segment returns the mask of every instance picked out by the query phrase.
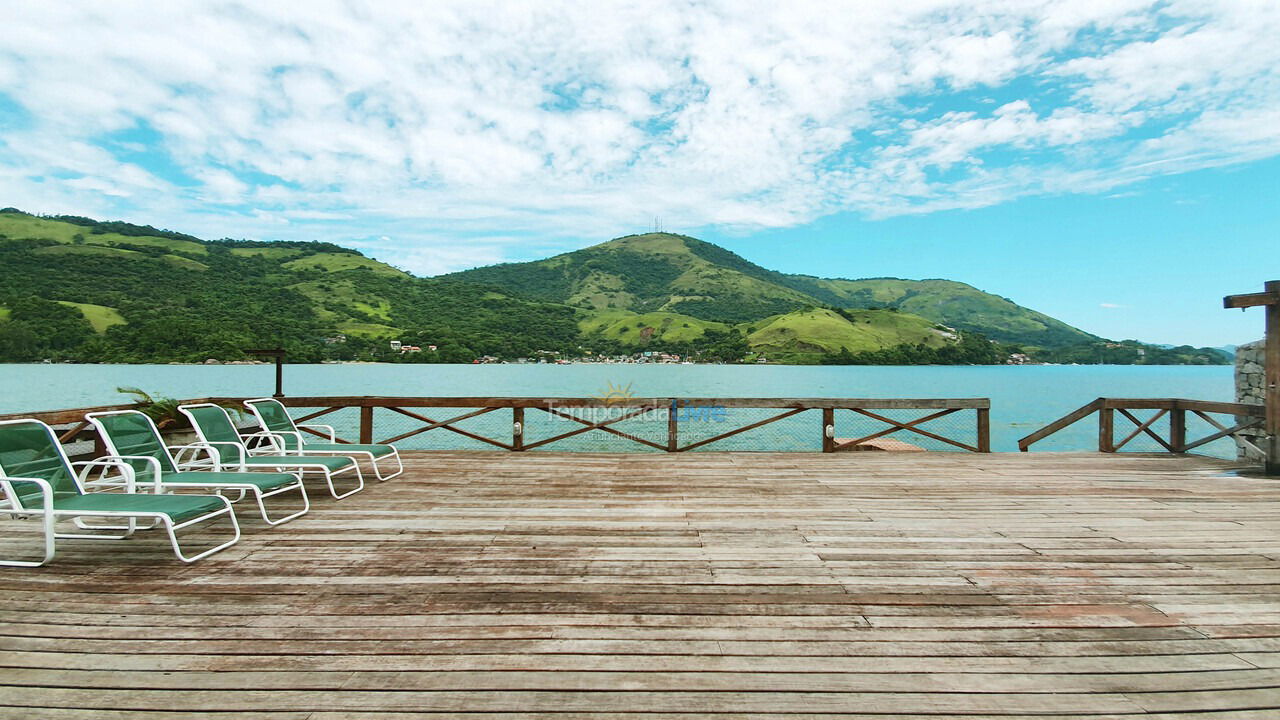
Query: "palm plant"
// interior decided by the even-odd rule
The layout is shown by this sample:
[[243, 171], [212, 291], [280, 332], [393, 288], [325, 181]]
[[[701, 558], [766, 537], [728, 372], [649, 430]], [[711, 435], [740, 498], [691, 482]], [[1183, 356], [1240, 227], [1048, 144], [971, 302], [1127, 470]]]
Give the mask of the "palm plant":
[[[181, 401], [168, 397], [156, 397], [139, 388], [127, 386], [116, 387], [117, 392], [131, 396], [137, 405], [138, 410], [153, 420], [159, 429], [164, 429], [171, 426], [185, 424], [185, 419], [178, 409]], [[218, 404], [238, 416], [242, 415], [243, 411], [233, 403], [220, 403]]]

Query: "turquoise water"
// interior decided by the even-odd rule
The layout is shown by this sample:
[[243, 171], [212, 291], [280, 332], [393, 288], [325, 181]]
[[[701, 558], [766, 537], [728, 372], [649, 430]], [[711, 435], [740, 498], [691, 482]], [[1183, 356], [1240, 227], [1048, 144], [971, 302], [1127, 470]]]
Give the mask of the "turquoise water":
[[[593, 397], [613, 387], [628, 387], [638, 397], [831, 397], [870, 398], [989, 397], [992, 403], [992, 441], [994, 451], [1015, 451], [1017, 439], [1097, 397], [1172, 397], [1224, 401], [1233, 399], [1232, 370], [1226, 366], [998, 366], [826, 367], [681, 365], [293, 365], [285, 367], [285, 392], [290, 395], [486, 396]], [[175, 397], [270, 395], [274, 386], [273, 366], [0, 365], [0, 414], [112, 404], [128, 401], [113, 390], [117, 385], [136, 385], [154, 394]], [[815, 449], [820, 441], [817, 413], [812, 411], [708, 447], [712, 449], [749, 449], [767, 444], [788, 449]], [[728, 417], [707, 415], [704, 422], [682, 424], [682, 436], [691, 441], [769, 415], [768, 411], [729, 411]], [[1096, 422], [1088, 419], [1034, 446], [1043, 450], [1096, 450]], [[552, 447], [559, 449], [635, 449], [629, 442], [593, 431]], [[498, 438], [509, 437], [510, 412], [495, 412], [460, 425]], [[407, 442], [408, 447], [485, 447], [455, 434], [433, 431]], [[526, 441], [573, 428], [573, 424], [530, 412]], [[627, 420], [619, 429], [656, 440], [665, 432], [665, 417]], [[972, 441], [972, 410], [939, 420], [937, 427], [966, 441]], [[379, 410], [376, 434], [382, 438], [414, 428], [414, 421]], [[878, 428], [851, 413], [837, 418], [837, 436], [855, 437]], [[321, 420], [346, 428], [355, 422], [350, 411]], [[1208, 452], [1229, 457], [1233, 450], [1229, 441], [1219, 441]], [[1117, 439], [1129, 434], [1122, 418], [1117, 418]], [[449, 411], [433, 409], [428, 415], [437, 420], [449, 416]], [[1155, 449], [1153, 442], [1134, 443], [1131, 449]], [[917, 417], [922, 413], [912, 412], [897, 417]]]

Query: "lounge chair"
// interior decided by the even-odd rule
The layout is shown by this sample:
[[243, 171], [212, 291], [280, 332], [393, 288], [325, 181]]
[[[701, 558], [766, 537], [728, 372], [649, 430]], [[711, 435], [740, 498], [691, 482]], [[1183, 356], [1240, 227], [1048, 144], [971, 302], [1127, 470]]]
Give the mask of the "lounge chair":
[[[90, 413], [85, 417], [99, 433], [112, 457], [125, 461], [132, 467], [139, 484], [150, 481], [157, 494], [167, 491], [187, 489], [211, 490], [219, 493], [225, 489], [239, 491], [238, 501], [248, 494], [253, 495], [264, 522], [274, 526], [298, 517], [309, 511], [309, 501], [300, 473], [254, 472], [181, 471], [151, 418], [135, 409], [109, 412]], [[301, 510], [274, 520], [268, 514], [264, 499], [296, 490], [301, 496], [304, 504]]]
[[[41, 517], [45, 549], [43, 559], [36, 561], [2, 559], [0, 566], [39, 567], [54, 558], [56, 538], [122, 539], [133, 536], [140, 518], [165, 527], [174, 553], [182, 562], [193, 562], [234, 544], [240, 539], [240, 529], [229, 499], [215, 495], [157, 495], [136, 492], [133, 467], [122, 461], [109, 458], [71, 464], [50, 426], [35, 419], [0, 421], [0, 482], [8, 514], [23, 517]], [[226, 515], [235, 531], [231, 540], [191, 556], [184, 554], [175, 531]], [[128, 520], [124, 527], [101, 528], [112, 530], [123, 529], [122, 535], [57, 533], [56, 524], [60, 519], [109, 518]], [[85, 492], [86, 479], [96, 467], [99, 471], [114, 470], [122, 476], [124, 492]]]
[[[191, 447], [203, 449], [207, 454], [207, 461], [187, 463], [187, 467], [199, 469], [246, 471], [250, 468], [271, 468], [277, 470], [315, 471], [322, 473], [331, 494], [336, 498], [348, 497], [364, 488], [363, 476], [358, 464], [353, 458], [340, 456], [319, 456], [309, 457], [282, 454], [273, 437], [265, 435], [242, 437], [224, 407], [209, 403], [178, 406], [179, 411], [189, 419], [200, 441]], [[344, 493], [339, 493], [333, 484], [333, 477], [354, 471], [357, 486]], [[270, 442], [264, 448], [256, 448], [251, 451], [248, 444], [257, 436]]]
[[[403, 472], [403, 464], [396, 448], [387, 444], [366, 444], [338, 443], [332, 425], [296, 425], [284, 405], [277, 400], [270, 398], [246, 400], [245, 404], [257, 419], [265, 431], [277, 437], [284, 454], [360, 456], [366, 458], [377, 480], [383, 481], [396, 477]], [[304, 439], [303, 429], [325, 430], [328, 442], [315, 442]], [[393, 463], [397, 466], [394, 472], [384, 476], [380, 466], [382, 462]]]

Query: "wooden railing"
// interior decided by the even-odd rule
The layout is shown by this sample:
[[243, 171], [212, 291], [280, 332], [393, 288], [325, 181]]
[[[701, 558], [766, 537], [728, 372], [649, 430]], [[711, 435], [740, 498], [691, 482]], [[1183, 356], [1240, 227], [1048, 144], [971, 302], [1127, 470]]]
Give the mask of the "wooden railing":
[[[1098, 398], [1019, 440], [1018, 447], [1023, 452], [1028, 451], [1031, 445], [1093, 414], [1098, 413], [1098, 452], [1118, 452], [1138, 436], [1147, 436], [1169, 453], [1186, 453], [1220, 439], [1230, 437], [1258, 449], [1243, 431], [1262, 427], [1266, 410], [1260, 405], [1178, 399], [1152, 399]], [[1188, 413], [1192, 413], [1216, 430], [1198, 439], [1188, 438]], [[1117, 414], [1133, 427], [1124, 438], [1117, 442], [1115, 435]], [[1168, 416], [1167, 437], [1158, 434], [1156, 422]], [[1155, 411], [1148, 419], [1140, 419], [1133, 411]], [[1225, 423], [1215, 419], [1212, 415], [1229, 415], [1235, 417]]]
[[[358, 422], [350, 423], [344, 438], [340, 427], [339, 442], [397, 443], [434, 431], [453, 433], [493, 448], [519, 452], [548, 446], [591, 432], [601, 433], [662, 452], [682, 452], [698, 449], [812, 410], [820, 411], [821, 422], [804, 431], [809, 447], [826, 453], [854, 449], [890, 435], [926, 438], [941, 446], [982, 453], [990, 452], [990, 400], [985, 398], [935, 399], [789, 398], [606, 398], [322, 396], [281, 398], [286, 407], [312, 409], [294, 417], [297, 423], [322, 422], [340, 410], [358, 408]], [[0, 416], [5, 417], [33, 417], [59, 427], [64, 442], [86, 437], [85, 412], [136, 407], [121, 405]], [[696, 412], [704, 416], [710, 412], [721, 413], [719, 421], [734, 426], [707, 436], [682, 436], [681, 418]], [[874, 422], [877, 430], [845, 441], [836, 437], [837, 412], [845, 411]], [[665, 432], [658, 437], [643, 437], [619, 428], [618, 424], [647, 413], [665, 421]], [[536, 438], [527, 436], [529, 413], [538, 413], [572, 425], [570, 429]], [[935, 421], [969, 410], [976, 415], [963, 440]], [[459, 425], [466, 420], [509, 410], [510, 423], [499, 423], [500, 433], [490, 422], [484, 430]], [[402, 418], [393, 432], [375, 433], [375, 412], [378, 408]], [[735, 425], [729, 411], [738, 409], [773, 410], [777, 413]], [[923, 416], [906, 419], [891, 417], [888, 411], [923, 410]], [[208, 402], [238, 404], [243, 398], [188, 399], [183, 403]], [[582, 417], [577, 413], [585, 408], [607, 409], [606, 417]], [[465, 410], [440, 417], [439, 410]], [[787, 449], [762, 447], [752, 449]]]
[[[822, 422], [815, 430], [823, 452], [834, 452], [899, 432], [914, 434], [971, 452], [990, 452], [989, 399], [715, 398], [604, 398], [464, 397], [292, 397], [281, 399], [288, 407], [321, 408], [295, 419], [302, 424], [345, 408], [360, 408], [358, 443], [393, 443], [434, 430], [449, 431], [496, 448], [517, 452], [535, 449], [596, 430], [653, 449], [668, 452], [690, 451], [788, 418], [808, 410], [821, 410]], [[744, 409], [778, 410], [777, 414], [690, 442], [681, 442], [680, 417], [693, 409], [698, 411]], [[965, 410], [975, 410], [975, 441], [970, 444], [920, 426]], [[835, 411], [844, 409], [884, 424], [885, 428], [865, 436], [838, 443], [835, 434]], [[666, 411], [666, 435], [662, 441], [641, 437], [613, 427], [622, 422], [645, 413]], [[498, 437], [457, 427], [460, 421], [503, 410], [511, 410], [511, 435]], [[581, 426], [537, 440], [526, 439], [526, 414], [532, 410]], [[376, 440], [373, 412], [378, 407], [419, 422], [418, 426]], [[906, 420], [892, 419], [877, 410], [935, 410], [923, 417]], [[570, 411], [583, 408], [616, 410], [616, 415], [597, 420], [581, 418]], [[429, 409], [474, 408], [442, 420], [428, 415]]]

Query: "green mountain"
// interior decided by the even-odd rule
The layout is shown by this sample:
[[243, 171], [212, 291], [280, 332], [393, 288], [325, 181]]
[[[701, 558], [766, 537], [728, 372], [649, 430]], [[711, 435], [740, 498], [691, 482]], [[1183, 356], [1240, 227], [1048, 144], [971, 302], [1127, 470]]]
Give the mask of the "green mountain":
[[862, 310], [842, 313], [831, 309], [812, 308], [766, 318], [752, 324], [746, 337], [753, 350], [773, 355], [799, 353], [836, 353], [841, 351], [864, 352], [899, 345], [923, 345], [929, 347], [941, 347], [956, 341], [956, 335], [919, 316], [903, 313]]
[[0, 212], [0, 267], [4, 268], [4, 283], [0, 287], [0, 361], [26, 361], [44, 358], [113, 362], [230, 360], [246, 358], [245, 349], [283, 344], [295, 361], [386, 357], [391, 338], [418, 345], [436, 345], [439, 351], [414, 358], [467, 362], [481, 354], [521, 356], [540, 350], [572, 350], [579, 334], [575, 310], [563, 305], [513, 297], [499, 289], [444, 280], [418, 278], [352, 250], [326, 243], [211, 241], [149, 227], [71, 217], [37, 217], [10, 209]]
[[[899, 363], [1003, 362], [1015, 343], [1042, 359], [1066, 362], [1222, 362], [1221, 353], [1112, 343], [968, 285], [947, 280], [829, 279], [770, 271], [714, 245], [689, 237], [663, 233], [629, 236], [536, 262], [498, 265], [432, 278], [419, 278], [347, 248], [323, 242], [210, 241], [158, 228], [69, 216], [35, 216], [11, 209], [0, 210], [0, 362], [47, 359], [89, 362], [153, 362], [245, 359], [248, 348], [283, 345], [295, 361], [347, 359], [466, 363], [480, 356], [527, 357], [546, 351], [572, 355], [665, 351], [733, 362], [759, 355], [782, 362]], [[389, 340], [438, 349], [409, 355], [392, 352]]]
[[718, 262], [717, 253], [731, 254], [715, 246], [685, 236], [659, 233], [624, 237], [581, 250], [535, 262], [495, 265], [441, 277], [498, 286], [528, 297], [557, 302], [592, 311], [625, 310], [641, 313], [660, 311], [676, 313], [714, 322], [743, 322], [812, 305], [816, 301], [811, 296], [771, 281], [770, 272], [732, 256], [759, 272], [744, 272], [740, 267]]
[[790, 287], [806, 290], [815, 297], [837, 307], [856, 308], [896, 308], [960, 330], [978, 332], [998, 341], [1044, 347], [1059, 347], [1102, 340], [1097, 337], [1044, 314], [1018, 305], [1011, 300], [985, 292], [961, 282], [940, 279], [910, 280], [883, 278], [857, 280], [827, 279], [792, 274], [786, 279]]
[[[566, 304], [591, 312], [618, 311], [675, 313], [710, 322], [740, 324], [815, 307], [867, 310], [895, 309], [950, 328], [981, 333], [996, 341], [1044, 347], [1058, 347], [1101, 339], [1009, 300], [955, 281], [882, 279], [852, 280], [785, 274], [763, 268], [723, 248], [686, 236], [656, 233], [626, 237], [540, 261], [484, 267], [443, 277], [503, 287], [515, 294]], [[914, 341], [893, 333], [884, 340]], [[817, 342], [826, 349], [830, 342]]]

